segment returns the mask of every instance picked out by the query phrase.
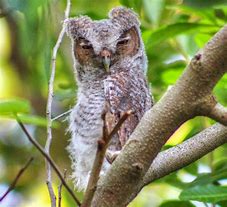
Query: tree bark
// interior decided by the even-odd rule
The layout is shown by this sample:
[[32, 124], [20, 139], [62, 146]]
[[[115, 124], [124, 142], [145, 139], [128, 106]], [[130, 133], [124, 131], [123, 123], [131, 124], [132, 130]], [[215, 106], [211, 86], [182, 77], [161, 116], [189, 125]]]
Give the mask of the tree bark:
[[[227, 127], [220, 124], [216, 124], [199, 133], [191, 138], [176, 146], [162, 152], [160, 152], [154, 160], [149, 169], [140, 183], [138, 188], [141, 190], [143, 187], [151, 183], [156, 180], [161, 178], [190, 164], [199, 159], [208, 153], [212, 151], [223, 144], [227, 143]], [[138, 193], [137, 191], [130, 196], [131, 201]]]

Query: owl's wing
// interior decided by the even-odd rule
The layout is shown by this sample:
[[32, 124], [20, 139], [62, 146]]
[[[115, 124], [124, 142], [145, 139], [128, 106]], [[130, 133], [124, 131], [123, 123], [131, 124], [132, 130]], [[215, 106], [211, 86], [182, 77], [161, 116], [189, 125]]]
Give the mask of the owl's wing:
[[125, 72], [118, 72], [120, 73], [110, 75], [105, 81], [104, 85], [106, 102], [107, 102], [107, 115], [106, 124], [108, 127], [108, 129], [112, 129], [119, 120], [122, 114], [129, 110], [132, 110], [132, 114], [128, 118], [123, 124], [117, 134], [112, 139], [114, 143], [111, 143], [111, 145], [115, 145], [115, 148], [119, 148], [123, 147], [125, 143], [135, 128], [145, 112], [147, 110], [151, 107], [151, 101], [146, 81], [143, 75], [139, 73], [137, 74], [131, 75]]

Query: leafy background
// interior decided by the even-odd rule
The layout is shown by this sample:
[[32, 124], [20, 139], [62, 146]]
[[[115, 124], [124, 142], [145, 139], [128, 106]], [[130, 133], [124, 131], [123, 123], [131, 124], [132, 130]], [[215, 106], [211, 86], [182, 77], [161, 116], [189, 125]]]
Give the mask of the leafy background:
[[[44, 146], [46, 138], [46, 128], [45, 111], [47, 95], [47, 89], [50, 70], [51, 53], [61, 27], [66, 1], [54, 0], [0, 0], [0, 114], [0, 195], [4, 192], [21, 168], [31, 155], [35, 157], [35, 160], [19, 181], [16, 188], [0, 205], [6, 207], [12, 206], [24, 207], [51, 206], [45, 182], [45, 174], [44, 159], [28, 141], [16, 122], [12, 112], [17, 112], [31, 134]], [[147, 75], [152, 88], [153, 95], [156, 103], [169, 87], [175, 83], [192, 57], [227, 21], [227, 0], [221, 0], [108, 0], [72, 0], [71, 16], [88, 15], [95, 19], [106, 18], [108, 12], [113, 6], [123, 5], [134, 9], [140, 15], [142, 35], [145, 43], [149, 64]], [[223, 145], [198, 161], [183, 169], [151, 184], [142, 190], [138, 197], [131, 203], [129, 207], [167, 207], [216, 206], [227, 207], [227, 146]], [[69, 39], [65, 38], [58, 54], [57, 63], [56, 80], [54, 86], [55, 93], [53, 105], [53, 118], [71, 108], [75, 102], [76, 86], [73, 75], [71, 52]], [[51, 150], [52, 156], [62, 170], [68, 169], [68, 181], [70, 184], [70, 162], [65, 148], [68, 144], [69, 134], [65, 133], [68, 123], [62, 119], [54, 124], [54, 138]], [[175, 133], [166, 144], [165, 148], [171, 147], [185, 140], [214, 123], [211, 119], [198, 117], [183, 124]], [[217, 98], [222, 104], [227, 105], [227, 76], [225, 75], [213, 90]], [[63, 207], [73, 206], [73, 201], [63, 189]], [[54, 176], [54, 186], [56, 191], [60, 181]], [[82, 193], [76, 194], [82, 199]]]

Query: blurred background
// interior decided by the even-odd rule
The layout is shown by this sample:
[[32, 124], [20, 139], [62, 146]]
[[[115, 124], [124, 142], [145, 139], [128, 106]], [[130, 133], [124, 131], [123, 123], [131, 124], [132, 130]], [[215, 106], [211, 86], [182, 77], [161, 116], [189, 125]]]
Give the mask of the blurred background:
[[[46, 140], [46, 127], [45, 112], [47, 97], [48, 80], [50, 75], [52, 49], [56, 41], [62, 26], [66, 4], [66, 0], [0, 0], [0, 196], [4, 193], [19, 171], [32, 155], [35, 159], [19, 180], [15, 189], [0, 203], [0, 207], [50, 207], [50, 201], [45, 182], [45, 165], [43, 157], [28, 141], [10, 112], [13, 108], [17, 112], [31, 134], [43, 147]], [[71, 16], [87, 15], [95, 19], [105, 19], [109, 10], [116, 6], [123, 5], [134, 9], [139, 15], [141, 22], [141, 28], [149, 63], [147, 75], [155, 101], [159, 100], [168, 88], [175, 83], [194, 54], [227, 22], [227, 0], [108, 0], [72, 0]], [[227, 151], [227, 145], [223, 145], [198, 161], [183, 169], [151, 184], [145, 188], [130, 205], [130, 207], [184, 207], [199, 206], [208, 207], [227, 206]], [[76, 84], [74, 80], [70, 40], [65, 37], [59, 50], [57, 58], [56, 75], [54, 86], [53, 117], [67, 111], [75, 104]], [[64, 116], [54, 124], [53, 139], [51, 150], [51, 154], [61, 170], [67, 169], [67, 181], [73, 187], [70, 178], [70, 162], [66, 150], [69, 138], [67, 131], [67, 123]], [[189, 138], [215, 122], [201, 116], [187, 122], [180, 127], [166, 144], [164, 149], [174, 146]], [[214, 90], [216, 97], [223, 105], [227, 105], [227, 76], [225, 75], [217, 85]], [[63, 189], [62, 207], [74, 206], [74, 202], [67, 192]], [[54, 185], [56, 192], [59, 182], [58, 178], [54, 175]], [[82, 199], [82, 194], [77, 192], [77, 196]]]

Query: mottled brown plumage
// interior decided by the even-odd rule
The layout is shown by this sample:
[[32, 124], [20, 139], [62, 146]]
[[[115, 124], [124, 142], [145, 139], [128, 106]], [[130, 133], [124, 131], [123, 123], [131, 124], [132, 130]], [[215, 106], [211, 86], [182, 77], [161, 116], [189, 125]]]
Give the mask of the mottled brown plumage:
[[[123, 124], [118, 132], [112, 139], [108, 150], [109, 154], [119, 152], [125, 144], [145, 112], [152, 107], [152, 103], [145, 75], [147, 66], [147, 61], [141, 36], [139, 26], [140, 24], [136, 14], [132, 10], [121, 7], [112, 9], [107, 20], [93, 21], [88, 17], [81, 17], [68, 19], [65, 23], [67, 28], [67, 32], [72, 41], [72, 49], [75, 66], [75, 72], [78, 86], [77, 103], [70, 116], [70, 130], [72, 134], [71, 142], [68, 149], [71, 155], [73, 172], [73, 176], [79, 189], [85, 189], [93, 163], [97, 147], [97, 140], [101, 138], [103, 125], [102, 114], [106, 110], [106, 124], [109, 131], [114, 127], [123, 113], [129, 110], [133, 112], [127, 120]], [[109, 168], [110, 164], [105, 158], [103, 165], [102, 174]]]

